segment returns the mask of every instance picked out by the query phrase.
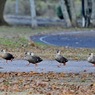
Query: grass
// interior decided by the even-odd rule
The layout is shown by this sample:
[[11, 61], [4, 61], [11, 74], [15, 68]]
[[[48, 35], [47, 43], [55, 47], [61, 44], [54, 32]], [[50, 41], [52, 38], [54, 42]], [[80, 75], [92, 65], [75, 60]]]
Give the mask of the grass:
[[14, 48], [12, 47], [16, 48], [22, 45], [23, 44], [27, 44], [27, 39], [20, 37], [22, 38], [16, 39], [18, 40], [6, 38], [0, 38], [0, 45], [2, 45], [6, 46], [10, 48]]
[[[70, 32], [75, 31], [88, 31], [92, 30], [90, 28], [88, 29], [83, 29], [75, 28], [65, 29], [61, 27], [40, 27], [33, 29], [30, 27], [25, 27], [27, 26], [21, 27], [22, 26], [14, 27], [1, 26], [0, 29], [0, 46], [1, 46], [0, 48], [5, 47], [8, 49], [14, 49], [14, 52], [16, 48], [18, 48], [22, 50], [22, 46], [26, 46], [28, 45], [29, 41], [29, 36], [38, 35], [36, 34], [41, 34], [56, 33], [64, 31], [64, 32], [67, 31], [65, 32], [72, 31]], [[46, 58], [48, 57], [53, 58], [55, 53], [56, 53], [57, 48], [58, 49], [62, 50], [62, 54], [64, 54], [64, 56], [70, 59], [77, 60], [86, 60], [88, 56], [89, 53], [94, 52], [95, 52], [95, 49], [78, 48], [69, 48], [61, 47], [49, 46], [45, 44], [38, 42], [35, 43], [35, 45], [40, 48], [30, 47], [26, 47], [24, 49], [24, 50], [28, 50], [28, 48], [29, 48], [30, 51], [31, 49], [37, 54], [44, 56]]]
[[[17, 47], [21, 44], [27, 44], [28, 40], [29, 40], [29, 36], [32, 36], [38, 34], [52, 33], [53, 32], [62, 31], [62, 28], [58, 27], [53, 28], [55, 27], [40, 27], [36, 29], [32, 29], [31, 27], [22, 26], [24, 27], [19, 26], [17, 27], [13, 27], [1, 26], [0, 29], [0, 43], [1, 45], [5, 45], [10, 47], [14, 47], [12, 46]], [[39, 43], [35, 43], [38, 45], [42, 47], [46, 45], [45, 44]]]

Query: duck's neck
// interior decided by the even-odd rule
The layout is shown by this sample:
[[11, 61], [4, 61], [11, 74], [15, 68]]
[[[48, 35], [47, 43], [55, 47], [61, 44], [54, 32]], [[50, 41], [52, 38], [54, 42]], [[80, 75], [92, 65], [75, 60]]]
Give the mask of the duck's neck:
[[31, 56], [34, 56], [34, 53], [31, 53]]
[[6, 53], [5, 49], [4, 51], [3, 49], [3, 53]]
[[30, 55], [30, 52], [26, 52], [26, 55]]
[[61, 55], [61, 51], [58, 51], [57, 55]]
[[95, 54], [91, 53], [91, 57], [95, 56], [93, 55]]

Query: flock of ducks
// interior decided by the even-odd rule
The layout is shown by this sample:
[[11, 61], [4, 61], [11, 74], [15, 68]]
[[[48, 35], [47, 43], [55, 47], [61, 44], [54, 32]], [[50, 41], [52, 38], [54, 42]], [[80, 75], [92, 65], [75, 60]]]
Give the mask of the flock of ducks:
[[[27, 63], [27, 67], [31, 62], [33, 64], [35, 64], [35, 66], [39, 65], [36, 63], [41, 63], [39, 62], [43, 61], [43, 59], [36, 55], [32, 52], [25, 52], [25, 55], [24, 60], [26, 60], [30, 63], [28, 64]], [[59, 50], [57, 50], [57, 53], [55, 57], [55, 60], [61, 64], [57, 66], [59, 67], [63, 64], [65, 67], [66, 63], [67, 61], [68, 63], [68, 59], [64, 57], [61, 55], [61, 51]], [[10, 53], [6, 52], [5, 50], [1, 50], [0, 53], [0, 57], [1, 57], [6, 60], [6, 64], [8, 60], [12, 61], [14, 58], [14, 56]], [[91, 53], [89, 57], [87, 59], [88, 62], [94, 64], [95, 67], [95, 57], [93, 53]]]
[[[36, 55], [32, 52], [25, 52], [24, 60], [26, 60], [30, 63], [27, 64], [27, 66], [31, 63], [35, 65], [36, 67], [38, 64], [39, 63], [42, 61], [43, 61], [43, 59]], [[61, 51], [57, 50], [57, 53], [55, 57], [55, 60], [61, 64], [57, 66], [60, 67], [62, 64], [65, 65], [67, 64], [65, 63], [69, 61], [64, 57], [61, 55]], [[11, 61], [15, 58], [14, 57], [11, 53], [6, 52], [5, 50], [1, 50], [0, 53], [0, 57], [1, 57], [6, 60], [6, 64], [8, 60], [12, 60]]]

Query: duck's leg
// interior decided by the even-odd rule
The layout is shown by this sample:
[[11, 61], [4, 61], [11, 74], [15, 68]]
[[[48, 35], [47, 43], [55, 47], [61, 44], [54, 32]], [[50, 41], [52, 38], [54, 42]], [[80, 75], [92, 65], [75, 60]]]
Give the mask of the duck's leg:
[[64, 67], [66, 64], [67, 63], [63, 63]]
[[58, 66], [57, 64], [57, 67], [61, 67], [62, 63], [61, 62]]
[[6, 63], [8, 63], [8, 60], [6, 60]]
[[11, 59], [11, 63], [12, 61], [14, 59]]
[[39, 64], [35, 63], [35, 72], [39, 71], [38, 70], [38, 67], [37, 69], [38, 65]]
[[25, 66], [29, 66], [30, 65], [30, 61], [29, 63]]
[[35, 66], [36, 67], [39, 65], [36, 63]]

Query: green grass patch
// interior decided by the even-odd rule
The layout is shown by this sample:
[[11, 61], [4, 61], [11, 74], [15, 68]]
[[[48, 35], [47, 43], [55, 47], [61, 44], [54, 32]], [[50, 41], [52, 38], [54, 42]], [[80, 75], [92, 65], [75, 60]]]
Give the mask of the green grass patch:
[[50, 45], [45, 44], [41, 42], [35, 42], [35, 44], [41, 48], [43, 48], [43, 49], [48, 47]]
[[5, 38], [0, 38], [0, 45], [2, 45], [12, 48], [12, 47], [16, 48], [24, 44], [27, 44], [27, 40], [24, 38], [13, 39]]

